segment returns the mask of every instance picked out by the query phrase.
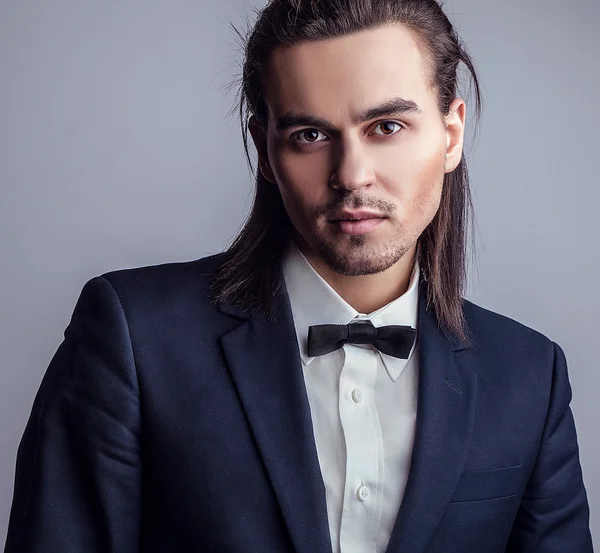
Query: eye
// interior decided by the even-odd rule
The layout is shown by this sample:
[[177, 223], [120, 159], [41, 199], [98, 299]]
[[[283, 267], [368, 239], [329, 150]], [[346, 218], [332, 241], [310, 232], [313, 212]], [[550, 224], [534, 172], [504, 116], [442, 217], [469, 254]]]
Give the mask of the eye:
[[[300, 131], [293, 136], [293, 140], [294, 140], [302, 144], [309, 144], [313, 143], [318, 142], [319, 135], [326, 136], [316, 129], [305, 129]], [[303, 141], [298, 138], [303, 137], [307, 139]]]
[[[378, 124], [375, 128], [381, 127], [384, 132], [380, 133], [374, 133], [382, 135], [387, 136], [396, 134], [405, 129], [402, 125], [394, 121], [385, 121]], [[398, 127], [398, 131], [394, 131], [393, 125], [394, 126]]]

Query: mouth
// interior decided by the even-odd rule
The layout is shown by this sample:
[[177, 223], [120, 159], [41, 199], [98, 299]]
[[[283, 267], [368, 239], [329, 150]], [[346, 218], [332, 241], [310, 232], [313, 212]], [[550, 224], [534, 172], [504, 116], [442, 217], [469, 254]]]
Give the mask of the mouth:
[[336, 222], [341, 221], [353, 221], [373, 219], [377, 219], [386, 218], [383, 214], [375, 212], [364, 210], [357, 210], [353, 211], [347, 210], [343, 210], [336, 214], [332, 220], [332, 221]]
[[365, 234], [373, 230], [377, 227], [384, 221], [385, 217], [378, 216], [376, 217], [352, 218], [335, 219], [330, 221], [336, 230], [343, 234], [354, 235]]

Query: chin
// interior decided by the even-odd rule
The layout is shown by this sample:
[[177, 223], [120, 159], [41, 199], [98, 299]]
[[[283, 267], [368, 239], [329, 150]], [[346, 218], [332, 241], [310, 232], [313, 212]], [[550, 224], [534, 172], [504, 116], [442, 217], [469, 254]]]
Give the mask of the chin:
[[370, 244], [365, 234], [358, 236], [350, 236], [351, 240], [345, 240], [344, 248], [337, 244], [330, 244], [321, 240], [315, 250], [319, 257], [329, 268], [337, 273], [347, 276], [361, 276], [380, 273], [385, 271], [394, 265], [411, 248], [398, 245], [382, 245]]

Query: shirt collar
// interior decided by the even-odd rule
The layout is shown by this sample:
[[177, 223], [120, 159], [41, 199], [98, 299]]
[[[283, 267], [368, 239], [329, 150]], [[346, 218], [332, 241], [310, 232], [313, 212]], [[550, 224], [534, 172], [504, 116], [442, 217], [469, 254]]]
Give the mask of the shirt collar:
[[[354, 318], [368, 319], [377, 327], [385, 325], [404, 325], [417, 328], [419, 277], [420, 269], [416, 257], [409, 281], [408, 289], [403, 295], [377, 310], [367, 314], [361, 314], [349, 305], [316, 271], [302, 253], [295, 243], [291, 241], [284, 256], [283, 263], [283, 274], [290, 301], [300, 353], [303, 362], [308, 365], [314, 358], [307, 355], [308, 326], [320, 324], [349, 324]], [[379, 352], [385, 367], [392, 381], [396, 381], [415, 352], [416, 340], [407, 359], [401, 359]]]

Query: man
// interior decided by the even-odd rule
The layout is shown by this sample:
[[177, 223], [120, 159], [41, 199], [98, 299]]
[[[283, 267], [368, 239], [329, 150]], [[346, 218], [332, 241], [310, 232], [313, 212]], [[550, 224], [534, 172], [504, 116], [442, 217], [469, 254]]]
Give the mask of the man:
[[259, 159], [256, 199], [249, 221], [227, 252], [195, 261], [112, 272], [86, 283], [62, 342], [41, 385], [18, 454], [15, 492], [5, 553], [229, 552], [552, 553], [592, 552], [588, 506], [580, 467], [565, 356], [560, 347], [539, 333], [460, 298], [465, 272], [465, 226], [469, 197], [463, 143], [466, 116], [465, 101], [455, 96], [457, 64], [463, 60], [477, 82], [472, 63], [435, 0], [327, 0], [273, 0], [262, 12], [247, 42], [242, 102]]

